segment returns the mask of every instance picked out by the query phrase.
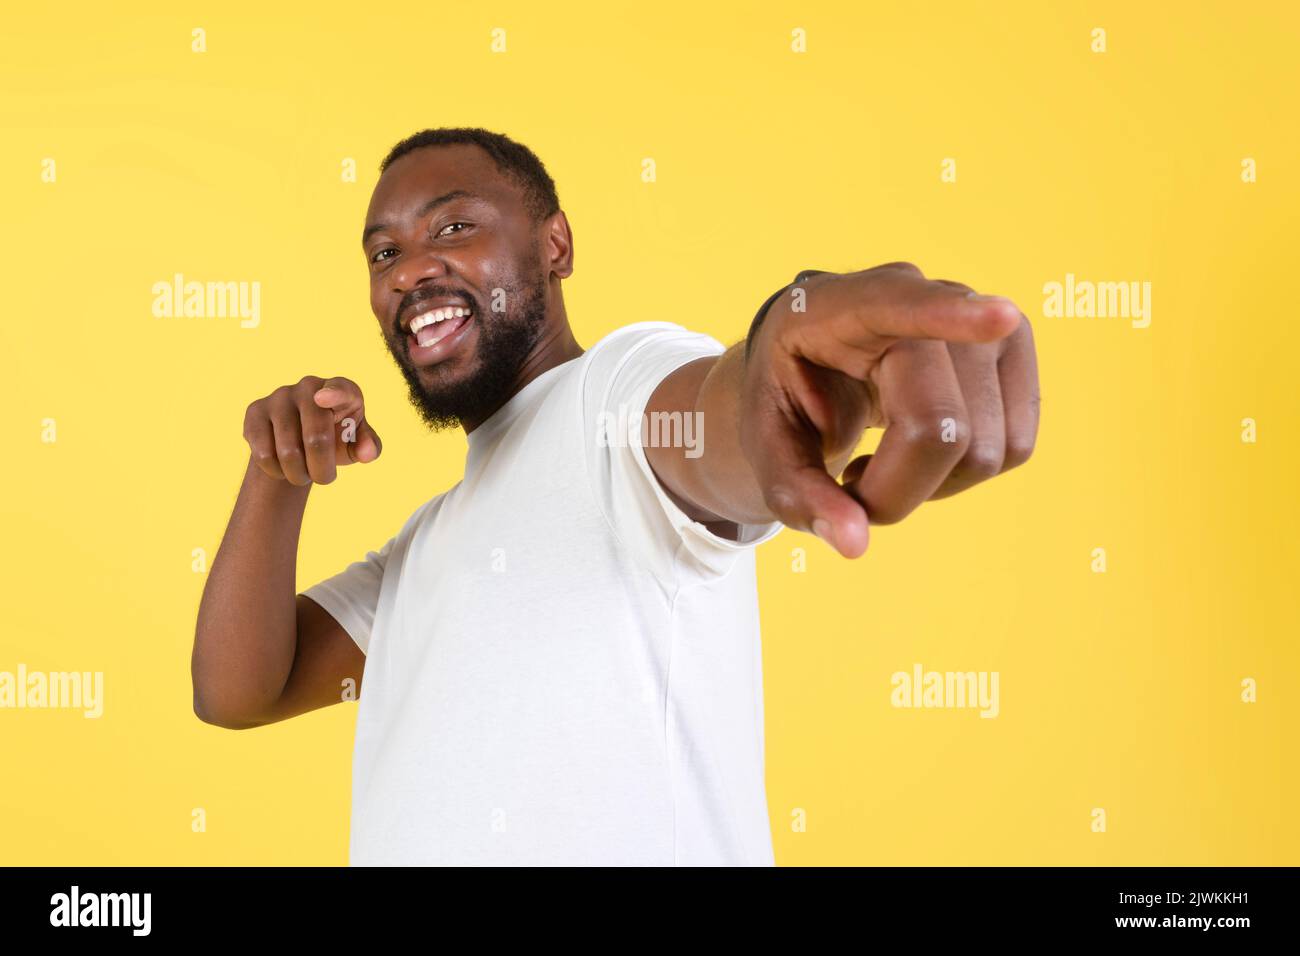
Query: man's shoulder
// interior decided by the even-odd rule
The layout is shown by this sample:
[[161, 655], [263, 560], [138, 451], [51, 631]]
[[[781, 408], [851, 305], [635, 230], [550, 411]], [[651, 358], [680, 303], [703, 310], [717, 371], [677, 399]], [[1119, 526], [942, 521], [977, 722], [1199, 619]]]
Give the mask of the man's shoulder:
[[719, 341], [705, 333], [691, 330], [677, 323], [657, 320], [632, 323], [610, 331], [587, 350], [583, 357], [583, 374], [588, 374], [594, 369], [612, 373], [622, 366], [626, 360], [635, 356], [649, 357], [686, 352], [698, 355], [721, 354], [725, 349]]
[[649, 339], [667, 336], [695, 336], [703, 334], [694, 332], [677, 323], [663, 320], [651, 320], [632, 323], [611, 330], [602, 337], [589, 349], [588, 353], [606, 349], [619, 345], [625, 346], [632, 342], [641, 342]]
[[455, 496], [463, 481], [457, 481], [453, 486], [433, 496], [418, 506], [405, 521], [397, 533], [396, 539], [408, 538], [422, 526], [427, 524], [433, 520], [446, 501]]

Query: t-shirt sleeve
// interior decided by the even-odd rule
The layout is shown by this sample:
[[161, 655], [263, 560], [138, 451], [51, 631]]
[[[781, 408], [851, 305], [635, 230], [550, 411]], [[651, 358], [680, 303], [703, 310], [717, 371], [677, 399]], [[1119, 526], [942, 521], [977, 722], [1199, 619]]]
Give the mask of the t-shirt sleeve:
[[308, 588], [302, 593], [319, 605], [339, 623], [364, 653], [368, 653], [369, 641], [379, 600], [385, 568], [397, 537], [393, 536], [380, 550], [368, 552], [363, 559], [355, 562], [336, 574]]
[[667, 494], [647, 459], [642, 442], [646, 436], [670, 436], [690, 453], [695, 447], [706, 447], [703, 423], [696, 420], [649, 425], [643, 435], [641, 419], [654, 389], [673, 371], [699, 358], [720, 356], [726, 349], [716, 339], [669, 322], [643, 322], [621, 328], [592, 346], [583, 383], [583, 412], [591, 487], [605, 516], [620, 541], [669, 588], [725, 575], [741, 555], [776, 535], [784, 527], [779, 521], [755, 525], [740, 525], [737, 541], [721, 537], [687, 515]]

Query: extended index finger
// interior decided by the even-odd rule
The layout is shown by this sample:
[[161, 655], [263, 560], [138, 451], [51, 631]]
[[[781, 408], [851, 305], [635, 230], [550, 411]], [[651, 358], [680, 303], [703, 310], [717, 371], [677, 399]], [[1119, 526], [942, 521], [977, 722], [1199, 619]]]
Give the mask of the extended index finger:
[[358, 385], [347, 378], [335, 377], [326, 380], [313, 396], [315, 402], [319, 407], [329, 409], [333, 412], [335, 424], [347, 417], [352, 417], [358, 421], [362, 421], [364, 410], [364, 398]]
[[806, 284], [807, 312], [828, 316], [832, 335], [826, 339], [828, 349], [854, 342], [872, 348], [884, 339], [927, 339], [975, 343], [997, 341], [1015, 332], [1022, 318], [1017, 305], [1006, 297], [981, 295], [959, 285], [927, 279], [916, 269], [892, 266], [837, 276], [830, 280], [811, 280]]
[[371, 462], [378, 458], [382, 449], [380, 438], [366, 418], [363, 396], [359, 387], [352, 380], [341, 377], [335, 377], [325, 381], [313, 396], [315, 404], [332, 412], [334, 424], [339, 427], [337, 451], [353, 462]]

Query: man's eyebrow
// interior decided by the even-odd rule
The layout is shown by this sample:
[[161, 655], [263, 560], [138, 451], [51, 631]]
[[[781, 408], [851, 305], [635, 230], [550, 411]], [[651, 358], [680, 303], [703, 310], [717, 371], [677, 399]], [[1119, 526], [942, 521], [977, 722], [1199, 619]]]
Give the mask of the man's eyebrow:
[[[431, 212], [439, 206], [458, 199], [464, 199], [483, 200], [481, 196], [462, 189], [456, 189], [428, 201], [417, 211], [417, 218], [421, 218]], [[392, 227], [390, 223], [378, 223], [366, 227], [363, 232], [362, 241], [363, 246], [373, 234]]]

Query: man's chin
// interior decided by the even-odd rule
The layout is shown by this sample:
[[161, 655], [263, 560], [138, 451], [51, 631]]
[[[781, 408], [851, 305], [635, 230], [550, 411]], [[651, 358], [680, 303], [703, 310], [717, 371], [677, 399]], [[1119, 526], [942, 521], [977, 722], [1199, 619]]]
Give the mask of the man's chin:
[[471, 348], [461, 349], [439, 361], [428, 363], [417, 363], [412, 358], [409, 342], [404, 341], [396, 345], [389, 343], [390, 352], [408, 383], [419, 383], [422, 388], [438, 391], [462, 387], [483, 370], [476, 343], [470, 343]]
[[411, 401], [426, 423], [434, 430], [466, 423], [473, 427], [490, 417], [514, 392], [520, 373], [541, 333], [544, 320], [544, 297], [539, 290], [527, 301], [519, 317], [502, 317], [495, 325], [474, 323], [475, 327], [469, 334], [449, 343], [450, 351], [442, 360], [417, 363], [411, 353], [409, 340], [401, 342], [388, 338], [389, 349], [408, 384]]
[[431, 389], [440, 391], [461, 386], [472, 380], [479, 370], [479, 364], [472, 355], [465, 357], [453, 357], [432, 365], [421, 366], [413, 364], [407, 359], [402, 362], [408, 380], [415, 379]]
[[428, 389], [420, 383], [411, 383], [408, 393], [409, 400], [427, 426], [435, 432], [462, 426], [472, 411], [464, 401], [442, 389]]
[[483, 380], [482, 370], [477, 367], [466, 369], [461, 361], [450, 360], [433, 366], [417, 367], [403, 362], [402, 367], [408, 386], [409, 399], [427, 426], [436, 431], [462, 426], [465, 422], [476, 420], [491, 412], [485, 407], [485, 401], [490, 403], [488, 383]]

